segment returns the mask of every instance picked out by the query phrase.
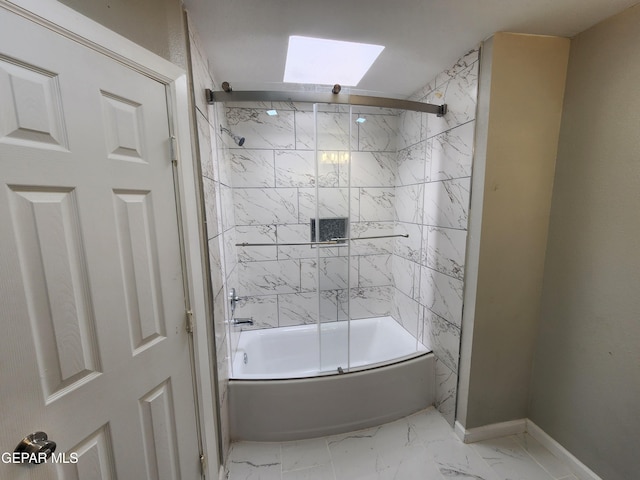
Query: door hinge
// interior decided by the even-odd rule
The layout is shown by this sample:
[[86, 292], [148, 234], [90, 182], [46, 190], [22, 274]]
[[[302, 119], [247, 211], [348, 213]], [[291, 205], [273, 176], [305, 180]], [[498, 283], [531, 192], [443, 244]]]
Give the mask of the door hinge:
[[187, 310], [189, 311], [186, 311], [186, 330], [189, 334], [193, 333], [194, 328], [193, 319], [193, 314], [191, 310]]
[[175, 136], [171, 136], [170, 139], [170, 152], [171, 160], [174, 165], [177, 165], [178, 160], [177, 153], [178, 151], [177, 140]]
[[206, 472], [206, 457], [204, 454], [200, 454], [199, 459], [200, 459], [201, 471], [201, 472], [203, 476]]

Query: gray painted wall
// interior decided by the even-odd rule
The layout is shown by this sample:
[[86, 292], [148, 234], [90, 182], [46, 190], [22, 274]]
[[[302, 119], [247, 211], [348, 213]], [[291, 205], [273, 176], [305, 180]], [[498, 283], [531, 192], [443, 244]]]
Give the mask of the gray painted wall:
[[62, 3], [147, 49], [172, 62], [184, 68], [187, 66], [186, 37], [182, 9], [182, 2], [178, 0], [57, 0]]
[[529, 417], [605, 480], [638, 479], [640, 462], [638, 433], [640, 429], [640, 255], [637, 242], [640, 237], [640, 17], [640, 6], [636, 6], [578, 35], [572, 42], [554, 189], [542, 296], [540, 328], [535, 357]]
[[[478, 89], [473, 166], [471, 181], [471, 193], [468, 222], [468, 233], [466, 250], [465, 271], [464, 304], [469, 305], [475, 305], [478, 285], [478, 264], [480, 256], [480, 246], [482, 219], [483, 195], [484, 189], [489, 119], [490, 90], [493, 52], [493, 37], [482, 43], [480, 51], [478, 79]], [[455, 413], [456, 418], [462, 425], [466, 425], [467, 411], [469, 396], [469, 387], [475, 316], [475, 308], [466, 308], [463, 313], [460, 345], [458, 386]]]
[[[465, 307], [463, 316], [460, 389], [461, 393], [458, 419], [467, 429], [526, 417], [532, 361], [535, 345], [551, 197], [570, 41], [565, 38], [507, 33], [496, 33], [491, 44], [491, 75], [482, 66], [478, 101], [481, 108], [488, 104], [488, 112], [479, 112], [476, 134], [476, 158], [474, 162], [474, 174], [484, 171], [484, 185], [477, 186], [478, 179], [474, 179], [471, 207], [470, 239], [466, 271]], [[477, 150], [486, 144], [485, 152]], [[483, 52], [482, 63], [488, 58]]]

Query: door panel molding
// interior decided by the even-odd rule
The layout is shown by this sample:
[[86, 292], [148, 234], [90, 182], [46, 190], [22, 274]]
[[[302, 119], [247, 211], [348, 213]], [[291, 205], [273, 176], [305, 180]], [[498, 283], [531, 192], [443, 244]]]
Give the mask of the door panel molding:
[[[179, 67], [67, 7], [55, 1], [29, 0], [0, 1], [0, 9], [9, 11], [104, 55], [132, 69], [165, 85], [167, 92], [170, 136], [175, 137], [177, 146], [176, 189], [179, 196], [178, 206], [182, 221], [181, 235], [185, 256], [184, 273], [188, 287], [188, 303], [191, 311], [195, 329], [194, 340], [197, 402], [203, 436], [202, 441], [207, 460], [207, 477], [217, 477], [219, 468], [217, 449], [217, 437], [216, 418], [212, 406], [216, 404], [213, 397], [212, 376], [209, 361], [209, 345], [206, 335], [198, 334], [198, 330], [206, 332], [206, 313], [205, 280], [203, 275], [199, 229], [197, 183], [192, 156], [188, 82], [186, 72]], [[54, 137], [62, 146], [57, 147], [64, 149], [68, 141], [64, 132]], [[130, 148], [124, 151], [120, 148], [118, 153], [130, 160], [138, 160], [133, 156], [126, 156], [134, 151]], [[53, 143], [43, 143], [45, 148], [52, 148]], [[129, 143], [118, 147], [132, 147]]]
[[94, 378], [100, 374], [100, 361], [95, 334], [95, 318], [90, 291], [87, 287], [89, 283], [82, 238], [80, 231], [75, 189], [54, 187], [9, 186], [10, 194], [10, 208], [25, 285], [29, 318], [31, 323], [45, 405], [49, 404]]
[[[68, 151], [68, 140], [62, 110], [62, 105], [58, 75], [4, 56], [0, 55], [0, 103], [13, 106], [11, 114], [3, 116], [0, 120], [0, 142], [53, 150]], [[28, 102], [23, 101], [25, 97], [29, 98]]]

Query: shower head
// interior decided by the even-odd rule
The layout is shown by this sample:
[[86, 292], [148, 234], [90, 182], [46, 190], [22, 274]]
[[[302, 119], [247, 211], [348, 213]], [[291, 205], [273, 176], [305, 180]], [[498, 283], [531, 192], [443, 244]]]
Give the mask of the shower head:
[[245, 141], [245, 137], [242, 137], [238, 135], [236, 135], [228, 129], [221, 126], [220, 127], [221, 132], [225, 132], [230, 136], [232, 137], [234, 141], [238, 146], [242, 146], [243, 145]]

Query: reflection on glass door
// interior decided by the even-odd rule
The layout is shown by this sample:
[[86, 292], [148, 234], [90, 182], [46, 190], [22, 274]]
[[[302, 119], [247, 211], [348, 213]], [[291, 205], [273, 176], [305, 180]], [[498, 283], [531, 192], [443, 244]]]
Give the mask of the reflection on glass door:
[[316, 256], [314, 260], [314, 270], [318, 295], [319, 328], [320, 334], [320, 373], [348, 372], [349, 368], [348, 348], [349, 342], [348, 306], [350, 274], [349, 262], [350, 208], [349, 164], [352, 141], [352, 130], [350, 126], [349, 106], [315, 104], [314, 115], [316, 138], [315, 156], [316, 160], [316, 210], [310, 226], [314, 241], [321, 244], [316, 247]]

